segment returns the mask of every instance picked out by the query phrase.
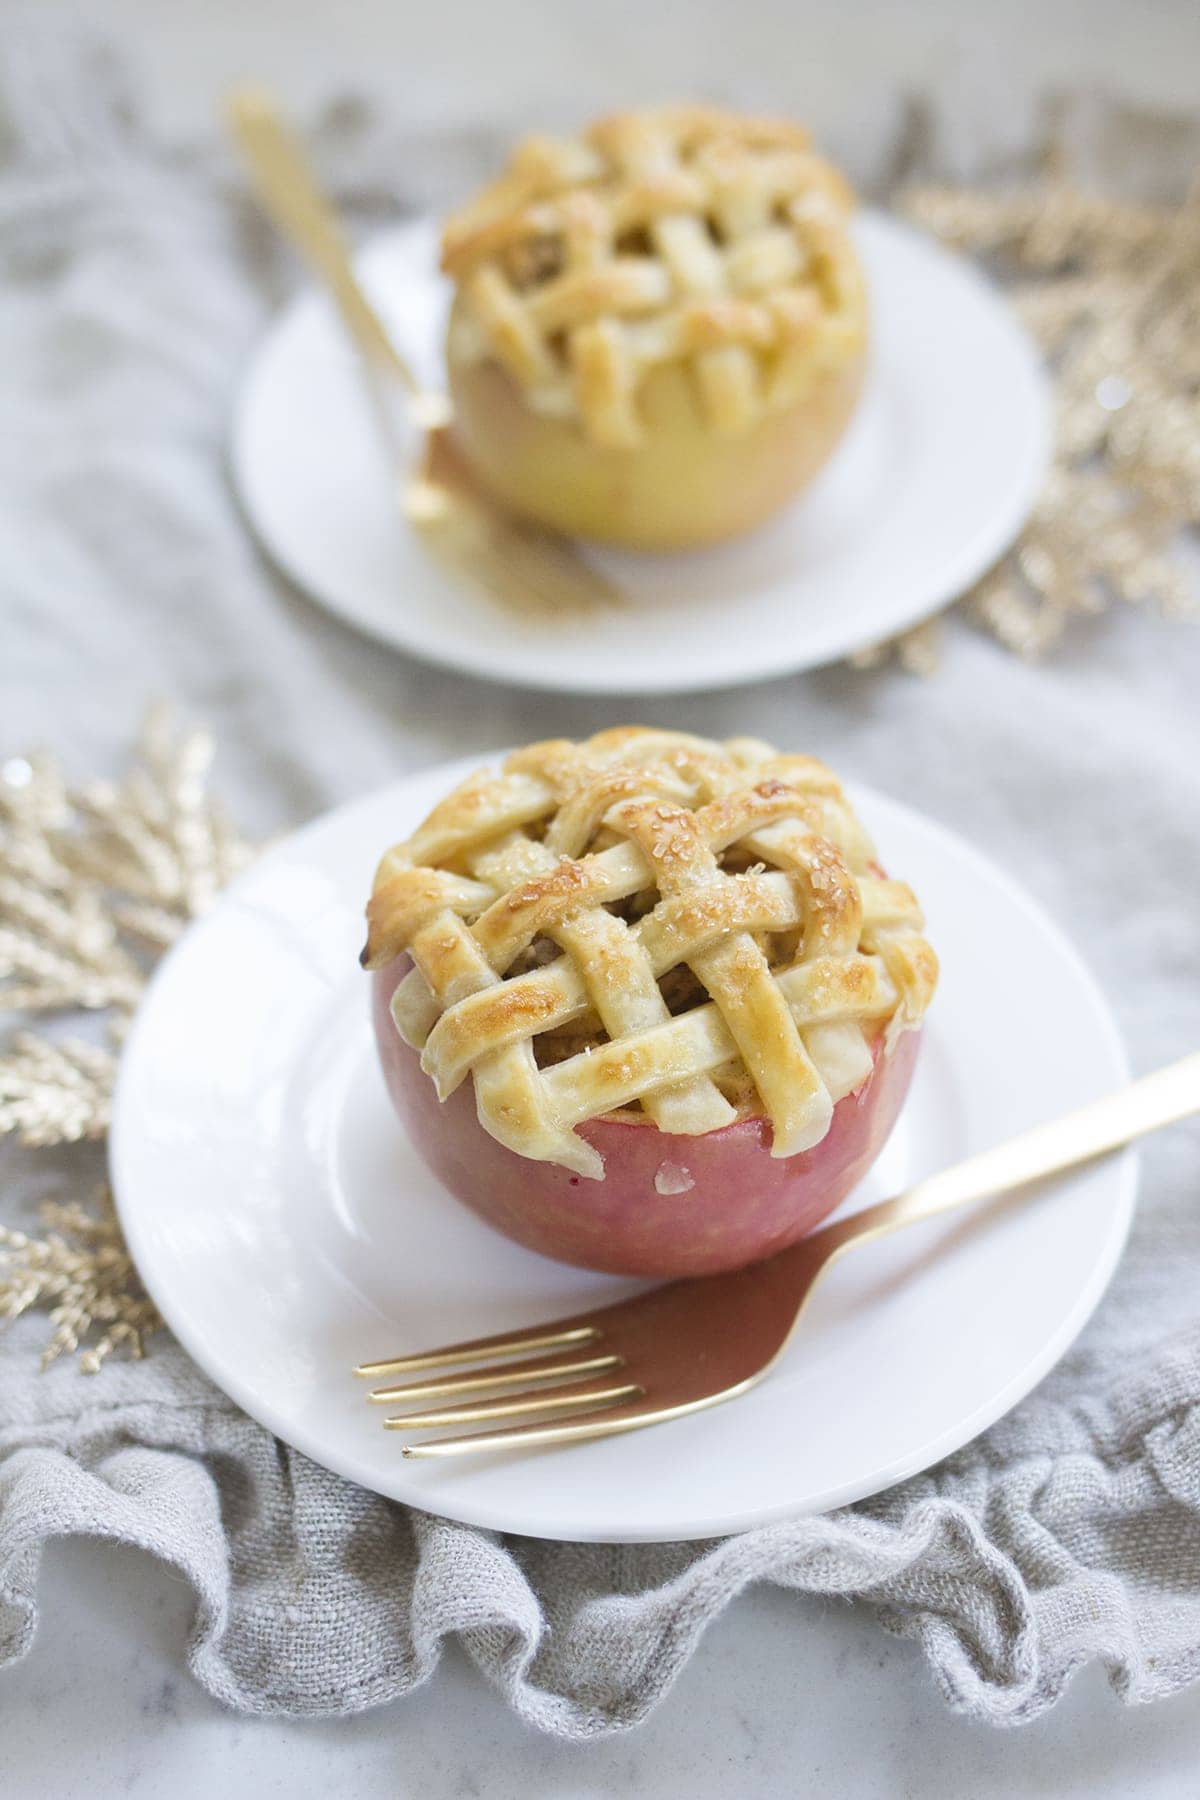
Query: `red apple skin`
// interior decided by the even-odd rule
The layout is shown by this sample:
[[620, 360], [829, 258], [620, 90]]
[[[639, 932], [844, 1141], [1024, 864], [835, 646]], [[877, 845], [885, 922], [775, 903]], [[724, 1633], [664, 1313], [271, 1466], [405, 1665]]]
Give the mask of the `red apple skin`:
[[[390, 1013], [391, 994], [410, 965], [404, 956], [373, 976], [373, 1021], [388, 1092], [414, 1146], [447, 1189], [494, 1228], [528, 1248], [563, 1262], [610, 1273], [671, 1278], [719, 1273], [762, 1260], [798, 1241], [830, 1214], [871, 1167], [893, 1127], [910, 1086], [919, 1044], [919, 1030], [905, 1031], [888, 1054], [877, 1052], [873, 1071], [860, 1088], [837, 1103], [827, 1135], [811, 1150], [783, 1160], [770, 1157], [770, 1127], [763, 1119], [747, 1119], [695, 1138], [661, 1133], [650, 1121], [614, 1118], [589, 1121], [578, 1129], [605, 1159], [604, 1180], [582, 1178], [560, 1165], [527, 1159], [495, 1140], [479, 1121], [469, 1078], [442, 1104], [415, 1051], [401, 1039]], [[694, 1184], [684, 1192], [659, 1192], [656, 1175], [672, 1186], [672, 1172], [684, 1170]]]

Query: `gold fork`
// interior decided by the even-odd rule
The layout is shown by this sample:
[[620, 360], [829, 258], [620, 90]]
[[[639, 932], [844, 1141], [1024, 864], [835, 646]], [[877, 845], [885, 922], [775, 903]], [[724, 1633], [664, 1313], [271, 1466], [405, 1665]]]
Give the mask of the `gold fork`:
[[[1119, 1148], [1135, 1138], [1200, 1111], [1199, 1051], [1071, 1114], [1037, 1127], [917, 1184], [904, 1193], [826, 1226], [772, 1259], [730, 1274], [675, 1282], [609, 1306], [519, 1330], [359, 1366], [358, 1376], [419, 1375], [419, 1380], [373, 1389], [369, 1399], [382, 1403], [435, 1402], [385, 1419], [386, 1428], [407, 1432], [525, 1418], [525, 1425], [403, 1444], [406, 1457], [432, 1457], [583, 1441], [651, 1426], [732, 1399], [760, 1381], [780, 1356], [821, 1276], [848, 1250], [970, 1202], [996, 1197]], [[466, 1364], [463, 1374], [442, 1372]]]
[[[326, 285], [356, 349], [383, 439], [400, 473], [400, 504], [405, 516], [434, 556], [453, 571], [517, 611], [574, 612], [620, 601], [616, 586], [585, 561], [567, 538], [511, 516], [481, 488], [451, 435], [452, 405], [448, 395], [422, 386], [371, 304], [354, 271], [346, 241], [332, 207], [322, 193], [302, 145], [267, 92], [257, 87], [236, 90], [226, 102], [230, 129], [246, 163], [265, 211]], [[411, 425], [425, 435], [416, 464], [411, 463]]]

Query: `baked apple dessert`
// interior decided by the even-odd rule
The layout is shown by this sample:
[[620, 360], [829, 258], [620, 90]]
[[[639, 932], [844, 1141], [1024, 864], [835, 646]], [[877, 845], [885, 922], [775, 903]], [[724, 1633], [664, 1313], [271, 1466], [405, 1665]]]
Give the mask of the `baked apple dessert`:
[[446, 341], [459, 444], [485, 483], [511, 509], [567, 533], [635, 548], [669, 550], [711, 543], [751, 529], [791, 500], [824, 464], [850, 420], [862, 382], [867, 335], [864, 281], [847, 229], [853, 199], [845, 182], [799, 128], [704, 107], [678, 106], [619, 115], [593, 124], [577, 141], [534, 137], [517, 146], [503, 175], [445, 225], [441, 264], [456, 288]]
[[374, 1023], [389, 1094], [414, 1143], [447, 1189], [494, 1226], [533, 1250], [594, 1269], [670, 1277], [731, 1270], [787, 1247], [828, 1214], [869, 1168], [892, 1128], [907, 1091], [938, 970], [912, 890], [886, 876], [836, 779], [822, 763], [745, 738], [719, 744], [671, 731], [622, 727], [581, 742], [547, 741], [520, 751], [451, 792], [412, 836], [382, 857], [369, 906], [365, 966], [374, 972]]

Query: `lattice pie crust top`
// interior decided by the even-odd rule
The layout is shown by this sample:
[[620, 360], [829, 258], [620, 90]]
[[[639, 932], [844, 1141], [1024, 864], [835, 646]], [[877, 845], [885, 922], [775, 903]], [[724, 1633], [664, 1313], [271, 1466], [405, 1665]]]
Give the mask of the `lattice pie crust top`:
[[637, 396], [649, 372], [668, 364], [685, 364], [693, 376], [702, 415], [716, 432], [736, 435], [765, 415], [797, 405], [817, 380], [860, 355], [866, 333], [862, 275], [846, 229], [853, 198], [843, 178], [811, 149], [807, 134], [795, 127], [691, 105], [614, 116], [593, 125], [578, 139], [529, 138], [516, 148], [503, 175], [445, 226], [442, 264], [462, 296], [449, 349], [463, 361], [495, 359], [514, 377], [533, 411], [579, 419], [597, 444], [632, 447], [644, 436]]
[[382, 857], [369, 906], [365, 966], [379, 969], [406, 952], [414, 964], [394, 992], [393, 1018], [444, 1098], [471, 1076], [481, 1121], [493, 1136], [520, 1154], [600, 1178], [603, 1160], [573, 1128], [608, 1113], [639, 1114], [663, 1132], [702, 1135], [748, 1115], [765, 1116], [773, 1127], [773, 1156], [790, 1157], [825, 1137], [836, 1101], [860, 1086], [872, 1070], [872, 1051], [920, 1022], [932, 996], [938, 970], [912, 890], [882, 875], [871, 844], [832, 773], [820, 762], [744, 738], [719, 743], [668, 731], [621, 727], [582, 742], [544, 741], [469, 779], [437, 806], [413, 836]]

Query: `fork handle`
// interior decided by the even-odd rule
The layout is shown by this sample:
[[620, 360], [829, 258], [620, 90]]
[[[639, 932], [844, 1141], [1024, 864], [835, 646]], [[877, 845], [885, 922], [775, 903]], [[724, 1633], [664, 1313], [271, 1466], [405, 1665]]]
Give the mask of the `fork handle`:
[[920, 1182], [901, 1195], [865, 1209], [827, 1228], [832, 1252], [981, 1199], [1000, 1196], [1029, 1183], [1076, 1166], [1118, 1148], [1147, 1133], [1200, 1112], [1200, 1052], [1195, 1052], [1138, 1080], [1121, 1091], [1030, 1130]]
[[397, 349], [364, 292], [353, 269], [348, 245], [331, 207], [321, 191], [302, 144], [266, 90], [248, 86], [234, 91], [227, 100], [227, 115], [232, 134], [246, 162], [265, 210], [328, 288], [359, 352], [371, 366], [387, 368], [413, 395], [420, 390], [415, 375]]

